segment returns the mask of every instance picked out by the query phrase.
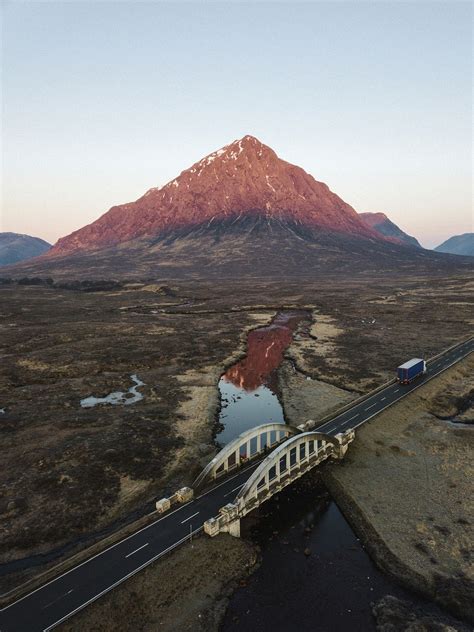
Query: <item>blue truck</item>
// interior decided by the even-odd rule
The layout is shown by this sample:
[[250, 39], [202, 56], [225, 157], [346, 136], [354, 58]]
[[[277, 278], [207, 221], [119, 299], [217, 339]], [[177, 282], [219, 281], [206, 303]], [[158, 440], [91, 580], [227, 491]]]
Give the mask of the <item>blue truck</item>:
[[422, 359], [418, 358], [414, 358], [406, 362], [398, 367], [397, 371], [397, 375], [399, 383], [404, 384], [409, 384], [413, 379], [426, 373], [426, 362]]

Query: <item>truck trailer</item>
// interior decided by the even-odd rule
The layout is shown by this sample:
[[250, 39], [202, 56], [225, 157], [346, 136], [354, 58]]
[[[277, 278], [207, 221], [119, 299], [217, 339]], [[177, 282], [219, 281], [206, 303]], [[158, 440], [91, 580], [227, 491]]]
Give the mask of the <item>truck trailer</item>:
[[426, 363], [423, 359], [415, 358], [406, 362], [398, 367], [397, 371], [397, 375], [399, 383], [404, 384], [408, 384], [417, 377], [426, 373]]

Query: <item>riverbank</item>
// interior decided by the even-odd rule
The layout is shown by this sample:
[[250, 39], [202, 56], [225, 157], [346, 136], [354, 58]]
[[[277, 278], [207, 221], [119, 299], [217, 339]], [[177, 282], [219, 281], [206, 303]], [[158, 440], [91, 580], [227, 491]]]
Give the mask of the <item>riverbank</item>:
[[474, 512], [473, 488], [474, 436], [471, 426], [449, 423], [439, 418], [443, 410], [452, 412], [456, 402], [463, 402], [472, 388], [472, 374], [474, 370], [474, 358], [470, 356], [357, 430], [356, 438], [343, 462], [323, 467], [323, 479], [334, 498], [380, 568], [405, 586], [432, 599], [457, 616], [474, 622], [474, 569], [472, 555]]
[[278, 385], [281, 399], [287, 423], [297, 426], [306, 422], [311, 419], [315, 420], [322, 419], [329, 414], [348, 403], [357, 396], [357, 395], [320, 380], [311, 378], [300, 371], [295, 363], [285, 360], [278, 371]]
[[219, 379], [226, 369], [245, 356], [249, 332], [270, 322], [275, 312], [249, 312], [247, 316], [250, 322], [242, 328], [239, 337], [239, 341], [234, 351], [217, 365], [206, 366], [199, 369], [190, 369], [183, 374], [177, 377], [183, 397], [177, 410], [175, 426], [176, 433], [185, 441], [183, 447], [176, 450], [174, 461], [167, 472], [168, 488], [178, 488], [186, 484], [190, 484], [199, 471], [207, 465], [217, 451], [214, 439], [217, 415], [220, 404], [220, 396], [217, 386]]
[[337, 339], [344, 331], [336, 326], [331, 318], [318, 312], [320, 310], [311, 310], [311, 320], [307, 320], [301, 323], [290, 345], [285, 352], [284, 360], [278, 369], [278, 387], [281, 403], [283, 407], [285, 419], [289, 424], [297, 426], [311, 420], [322, 419], [357, 397], [359, 393], [341, 388], [327, 381], [321, 379], [320, 373], [314, 366], [314, 354], [331, 356], [335, 351]]

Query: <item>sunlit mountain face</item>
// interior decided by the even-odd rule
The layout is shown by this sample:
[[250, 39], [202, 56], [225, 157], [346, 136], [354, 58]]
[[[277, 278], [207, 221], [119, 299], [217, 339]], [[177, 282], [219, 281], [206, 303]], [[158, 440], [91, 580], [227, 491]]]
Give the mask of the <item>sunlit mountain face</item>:
[[19, 263], [2, 270], [3, 276], [79, 279], [134, 279], [155, 278], [167, 279], [306, 278], [326, 278], [330, 275], [351, 278], [356, 274], [393, 274], [442, 270], [472, 268], [472, 261], [405, 245], [408, 238], [385, 218], [383, 226], [376, 229], [335, 193], [304, 170], [283, 160], [270, 148], [254, 137], [247, 135], [206, 156], [164, 186], [151, 188], [135, 201], [113, 207], [92, 223], [62, 238], [44, 255], [31, 262]]
[[205, 225], [227, 220], [234, 221], [246, 216], [289, 222], [319, 230], [329, 230], [384, 242], [386, 238], [363, 222], [352, 207], [302, 169], [279, 158], [273, 150], [252, 136], [247, 135], [205, 157], [164, 186], [150, 189], [136, 201], [113, 207], [94, 222], [59, 240], [49, 254], [53, 257], [96, 249], [101, 249], [138, 239], [157, 238]]

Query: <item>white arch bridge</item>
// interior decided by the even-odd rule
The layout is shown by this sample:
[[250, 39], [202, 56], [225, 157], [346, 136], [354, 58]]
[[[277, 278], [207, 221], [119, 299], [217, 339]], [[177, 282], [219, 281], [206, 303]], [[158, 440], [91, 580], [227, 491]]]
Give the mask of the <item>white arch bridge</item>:
[[213, 458], [196, 479], [192, 485], [195, 490], [203, 487], [230, 472], [267, 453], [287, 438], [302, 432], [297, 428], [283, 423], [269, 423], [254, 427], [244, 432], [229, 443]]
[[[274, 444], [266, 445], [269, 450], [273, 445], [277, 445], [262, 461], [250, 476], [237, 495], [233, 503], [229, 503], [220, 509], [218, 516], [210, 519], [204, 523], [204, 530], [209, 536], [214, 536], [223, 531], [228, 532], [235, 536], [240, 537], [240, 519], [259, 506], [274, 494], [278, 492], [311, 469], [330, 457], [338, 459], [342, 459], [355, 436], [355, 432], [351, 429], [333, 436], [319, 432], [302, 432], [296, 428], [282, 424], [267, 424], [248, 431], [226, 446], [213, 460], [195, 481], [199, 484], [216, 477], [218, 471], [228, 471], [229, 457], [239, 451], [241, 445], [248, 445], [253, 438], [263, 434], [263, 428], [268, 432], [284, 432], [282, 427], [286, 428], [286, 439], [275, 440]], [[277, 430], [268, 430], [270, 426], [278, 426]], [[260, 452], [255, 452], [256, 456], [263, 451], [260, 443]], [[230, 461], [234, 465], [234, 457]]]

